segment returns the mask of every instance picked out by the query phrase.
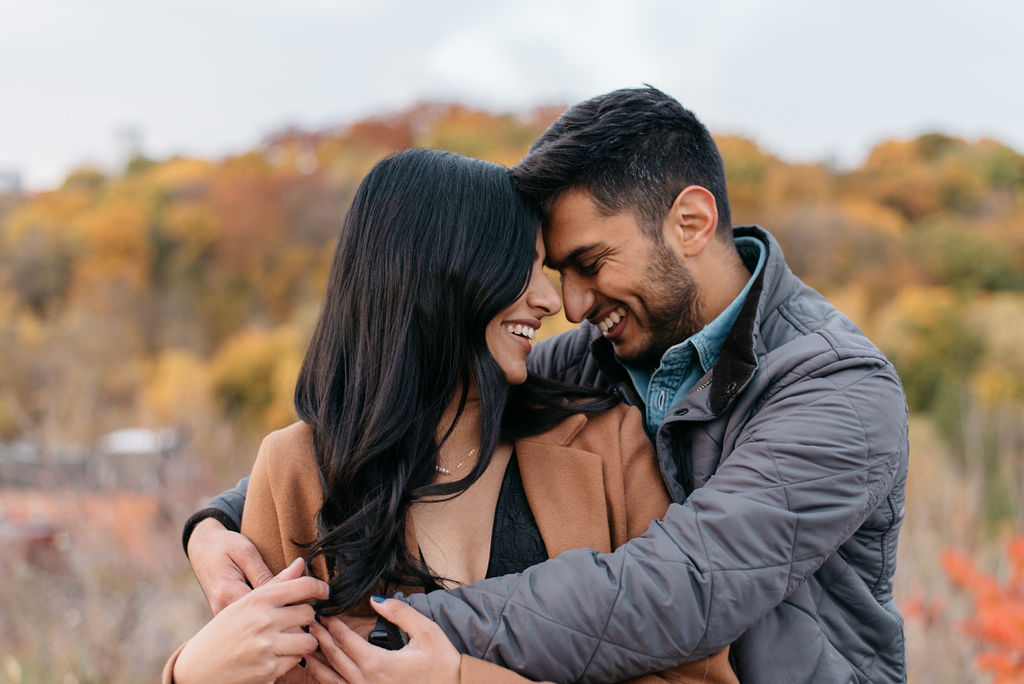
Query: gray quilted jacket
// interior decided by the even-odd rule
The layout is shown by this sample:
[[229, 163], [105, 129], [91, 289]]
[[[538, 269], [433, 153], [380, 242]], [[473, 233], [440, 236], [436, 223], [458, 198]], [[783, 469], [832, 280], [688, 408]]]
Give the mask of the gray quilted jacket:
[[[854, 324], [789, 271], [777, 241], [759, 227], [741, 227], [734, 233], [759, 238], [767, 247], [767, 261], [725, 343], [718, 364], [667, 414], [654, 439], [665, 481], [677, 502], [641, 536], [610, 554], [573, 550], [517, 575], [489, 579], [461, 589], [407, 597], [410, 603], [439, 624], [461, 651], [496, 662], [533, 677], [562, 682], [613, 682], [711, 654], [729, 643], [735, 672], [744, 683], [899, 682], [906, 679], [903, 627], [892, 594], [897, 538], [903, 515], [908, 454], [906, 402], [895, 369]], [[534, 372], [576, 383], [613, 388], [632, 404], [640, 401], [625, 372], [593, 326], [586, 325], [538, 345], [530, 357]]]

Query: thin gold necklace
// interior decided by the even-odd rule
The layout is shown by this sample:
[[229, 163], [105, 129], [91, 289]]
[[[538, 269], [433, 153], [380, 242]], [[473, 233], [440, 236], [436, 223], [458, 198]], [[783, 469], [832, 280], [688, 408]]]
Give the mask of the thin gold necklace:
[[453, 469], [449, 469], [435, 463], [435, 470], [440, 473], [448, 475], [459, 471], [466, 462], [471, 459], [478, 449], [474, 446], [466, 455], [462, 461], [457, 464]]

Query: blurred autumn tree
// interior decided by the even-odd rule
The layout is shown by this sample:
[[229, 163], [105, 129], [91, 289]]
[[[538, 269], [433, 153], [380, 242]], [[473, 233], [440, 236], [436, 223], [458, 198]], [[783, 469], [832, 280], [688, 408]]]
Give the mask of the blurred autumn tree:
[[[257, 435], [290, 419], [290, 386], [315, 315], [341, 218], [363, 174], [383, 155], [410, 146], [440, 147], [513, 165], [559, 110], [546, 107], [524, 115], [495, 114], [456, 104], [427, 103], [325, 132], [283, 129], [249, 152], [225, 159], [134, 160], [122, 174], [109, 176], [91, 168], [73, 172], [60, 187], [2, 207], [0, 222], [0, 311], [8, 322], [1, 336], [0, 437], [42, 433], [42, 425], [60, 424], [67, 439], [88, 439], [98, 431], [129, 423], [195, 421], [204, 412]], [[1006, 426], [1019, 417], [1024, 400], [1019, 384], [1024, 328], [1020, 313], [1024, 294], [1024, 156], [992, 140], [969, 141], [933, 133], [879, 144], [858, 168], [843, 171], [824, 164], [789, 164], [742, 137], [718, 137], [727, 168], [734, 223], [757, 222], [773, 230], [794, 271], [842, 305], [895, 360], [905, 382], [911, 409], [931, 415], [963, 463], [986, 460], [995, 448], [1010, 469], [1011, 492], [1024, 491], [1020, 428]], [[1003, 516], [1017, 507], [1001, 506]]]

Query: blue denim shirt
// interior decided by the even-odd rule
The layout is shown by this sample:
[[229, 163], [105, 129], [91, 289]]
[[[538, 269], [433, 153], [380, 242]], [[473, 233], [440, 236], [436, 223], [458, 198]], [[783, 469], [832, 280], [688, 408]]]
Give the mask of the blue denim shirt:
[[724, 311], [700, 331], [665, 351], [658, 367], [652, 374], [649, 369], [631, 365], [625, 365], [633, 383], [645, 404], [644, 426], [650, 435], [654, 435], [670, 408], [682, 399], [710, 369], [718, 360], [722, 344], [733, 326], [753, 282], [762, 269], [766, 259], [766, 250], [760, 241], [751, 237], [740, 237], [735, 240], [737, 249], [741, 251], [758, 250], [757, 263], [750, 278], [743, 289]]

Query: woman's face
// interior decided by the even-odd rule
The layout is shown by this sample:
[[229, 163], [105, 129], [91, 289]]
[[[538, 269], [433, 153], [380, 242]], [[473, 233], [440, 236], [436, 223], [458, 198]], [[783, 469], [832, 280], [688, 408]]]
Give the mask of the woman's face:
[[561, 307], [561, 300], [542, 269], [545, 255], [543, 242], [538, 232], [535, 258], [529, 282], [523, 294], [510, 306], [499, 314], [488, 324], [485, 335], [489, 350], [503, 372], [508, 383], [513, 386], [525, 382], [527, 376], [526, 359], [537, 331], [540, 327], [542, 318], [557, 313]]

